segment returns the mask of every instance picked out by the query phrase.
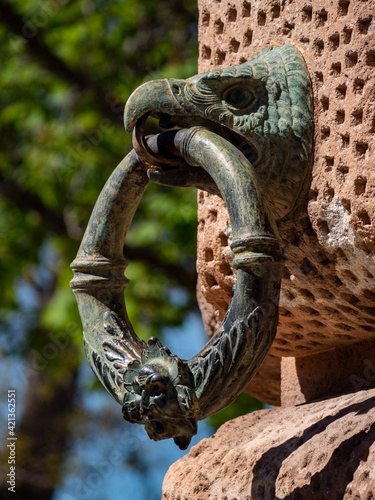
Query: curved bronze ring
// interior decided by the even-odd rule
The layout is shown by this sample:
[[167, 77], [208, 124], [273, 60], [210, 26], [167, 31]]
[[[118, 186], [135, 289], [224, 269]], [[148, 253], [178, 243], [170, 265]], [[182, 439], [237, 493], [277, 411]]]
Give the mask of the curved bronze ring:
[[123, 274], [127, 264], [123, 256], [123, 246], [127, 231], [149, 180], [146, 173], [147, 167], [134, 150], [120, 163], [104, 187], [94, 209], [77, 256], [72, 265], [74, 276], [71, 285], [76, 295], [83, 324], [86, 354], [92, 369], [109, 393], [122, 405], [125, 419], [144, 424], [149, 436], [155, 440], [172, 437], [181, 449], [186, 449], [197, 428], [197, 421], [217, 412], [232, 402], [248, 383], [261, 364], [274, 339], [278, 317], [278, 304], [282, 265], [280, 247], [275, 224], [260, 194], [251, 164], [231, 143], [204, 128], [196, 127], [173, 133], [172, 149], [177, 150], [190, 165], [199, 165], [212, 176], [226, 203], [232, 224], [233, 236], [232, 248], [235, 254], [233, 264], [238, 270], [235, 292], [225, 319], [213, 338], [190, 360], [181, 360], [153, 338], [146, 344], [136, 336], [127, 316], [124, 298], [124, 290], [127, 281]]

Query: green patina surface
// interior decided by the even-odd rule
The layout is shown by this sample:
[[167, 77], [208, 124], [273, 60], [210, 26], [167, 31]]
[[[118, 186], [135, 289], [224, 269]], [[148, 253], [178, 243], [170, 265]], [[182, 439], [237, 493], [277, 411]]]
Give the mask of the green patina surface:
[[[71, 266], [76, 274], [72, 282], [82, 318], [86, 351], [90, 365], [108, 392], [122, 405], [124, 417], [129, 421], [143, 424], [153, 440], [173, 438], [180, 448], [185, 449], [196, 432], [197, 421], [219, 411], [235, 399], [256, 372], [272, 344], [277, 327], [280, 284], [283, 263], [276, 222], [296, 208], [307, 175], [313, 139], [312, 98], [308, 73], [301, 55], [292, 45], [263, 50], [246, 63], [227, 69], [215, 70], [184, 80], [160, 80], [144, 84], [133, 93], [125, 107], [125, 127], [130, 132], [135, 128], [134, 142], [135, 150], [127, 156], [110, 177], [97, 202], [76, 259]], [[147, 345], [137, 337], [127, 317], [124, 296], [126, 281], [123, 274], [126, 266], [122, 250], [127, 231], [149, 179], [160, 184], [197, 187], [221, 194], [227, 206], [233, 232], [234, 266], [238, 269], [236, 289], [225, 319], [213, 338], [191, 360], [181, 360], [153, 338]], [[163, 129], [181, 128], [145, 139], [142, 126], [149, 114], [156, 117]]]

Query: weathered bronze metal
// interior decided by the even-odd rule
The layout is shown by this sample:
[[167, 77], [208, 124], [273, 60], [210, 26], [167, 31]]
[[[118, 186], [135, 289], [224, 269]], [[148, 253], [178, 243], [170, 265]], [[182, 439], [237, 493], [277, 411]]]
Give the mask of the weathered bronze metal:
[[[91, 367], [109, 393], [123, 406], [124, 419], [144, 425], [150, 438], [158, 440], [172, 437], [181, 449], [185, 449], [196, 432], [198, 421], [222, 409], [235, 399], [256, 372], [272, 344], [277, 328], [279, 294], [283, 260], [275, 221], [291, 212], [295, 206], [307, 175], [312, 142], [312, 98], [307, 70], [301, 55], [293, 46], [266, 49], [244, 64], [223, 70], [214, 70], [187, 80], [165, 80], [147, 83], [133, 93], [125, 108], [125, 125], [128, 131], [134, 130], [134, 149], [119, 165], [106, 184], [96, 204], [76, 259], [72, 265], [75, 276], [72, 282], [83, 324], [86, 353]], [[235, 291], [225, 319], [213, 338], [191, 360], [181, 360], [153, 338], [146, 344], [136, 336], [127, 316], [124, 298], [126, 262], [122, 254], [125, 236], [150, 177], [155, 182], [170, 185], [197, 186], [220, 194], [226, 203], [233, 231], [232, 249], [235, 255], [233, 266], [238, 269]], [[163, 128], [184, 127], [180, 130], [171, 130], [146, 139], [143, 133], [143, 123], [149, 114], [158, 118]]]

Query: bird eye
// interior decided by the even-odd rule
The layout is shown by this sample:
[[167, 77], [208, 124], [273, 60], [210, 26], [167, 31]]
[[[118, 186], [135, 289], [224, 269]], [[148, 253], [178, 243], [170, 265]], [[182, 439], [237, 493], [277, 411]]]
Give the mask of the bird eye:
[[251, 90], [248, 86], [234, 86], [223, 92], [223, 98], [227, 104], [234, 108], [241, 109], [247, 108], [255, 102], [255, 98]]

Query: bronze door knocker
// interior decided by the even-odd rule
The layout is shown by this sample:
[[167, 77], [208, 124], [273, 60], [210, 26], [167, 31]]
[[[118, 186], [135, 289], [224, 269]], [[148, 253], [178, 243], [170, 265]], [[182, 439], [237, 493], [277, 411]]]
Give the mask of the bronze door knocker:
[[[276, 333], [280, 285], [283, 266], [282, 249], [275, 222], [294, 210], [307, 177], [312, 147], [313, 128], [311, 87], [307, 69], [300, 52], [291, 45], [265, 48], [246, 63], [226, 69], [216, 69], [185, 80], [160, 80], [144, 84], [131, 95], [125, 107], [125, 126], [128, 132], [134, 130], [134, 150], [120, 163], [107, 182], [95, 206], [77, 256], [72, 265], [74, 276], [71, 285], [76, 295], [83, 325], [86, 354], [93, 371], [107, 390], [123, 408], [124, 419], [144, 425], [148, 434], [154, 440], [172, 438], [181, 449], [186, 449], [197, 429], [197, 421], [221, 410], [233, 401], [249, 382], [258, 369], [271, 346]], [[146, 344], [137, 337], [128, 318], [124, 298], [126, 260], [123, 255], [123, 246], [130, 223], [150, 179], [160, 184], [198, 187], [222, 196], [227, 206], [233, 233], [232, 249], [235, 255], [233, 265], [238, 271], [234, 295], [222, 325], [202, 349], [191, 360], [181, 360], [153, 338]], [[173, 129], [145, 139], [142, 126], [149, 115], [158, 118], [162, 129]]]

